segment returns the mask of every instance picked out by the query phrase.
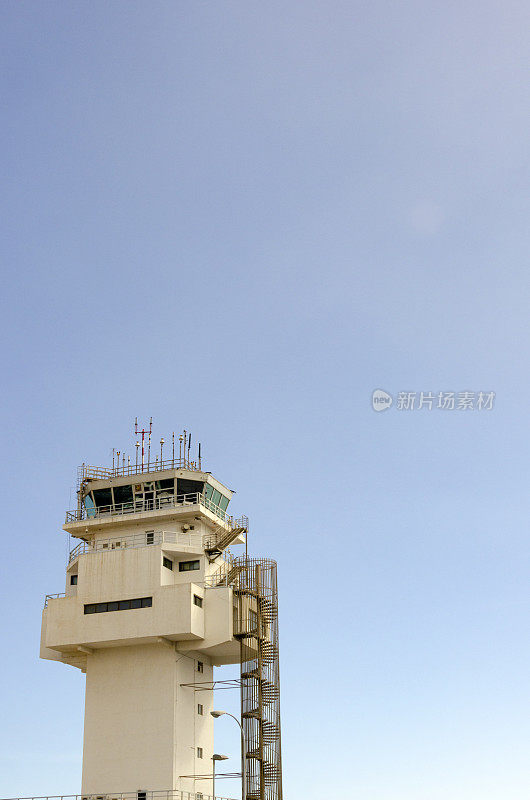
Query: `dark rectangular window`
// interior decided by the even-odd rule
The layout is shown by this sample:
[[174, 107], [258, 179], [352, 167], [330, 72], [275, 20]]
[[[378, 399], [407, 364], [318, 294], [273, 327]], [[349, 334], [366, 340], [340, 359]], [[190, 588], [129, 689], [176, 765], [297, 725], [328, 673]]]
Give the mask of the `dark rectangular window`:
[[150, 545], [154, 543], [154, 531], [146, 531], [146, 545]]
[[133, 498], [132, 485], [126, 485], [124, 486], [114, 486], [113, 490], [114, 496], [114, 500], [115, 504], [127, 504], [132, 503]]
[[84, 609], [84, 614], [102, 613], [107, 612], [152, 607], [152, 597], [147, 597], [143, 598], [140, 598], [93, 604], [85, 604]]
[[183, 561], [179, 562], [179, 572], [187, 571], [200, 570], [200, 560], [194, 560], [192, 561]]
[[203, 759], [203, 748], [201, 747], [197, 747], [197, 758]]
[[204, 671], [204, 666], [203, 662], [199, 661], [197, 663], [197, 672], [199, 673], [203, 673]]
[[203, 705], [199, 703], [197, 707], [197, 711], [198, 715], [203, 715], [204, 708], [203, 710]]
[[164, 479], [156, 482], [156, 489], [160, 491], [160, 490], [165, 491], [174, 491], [174, 478]]
[[137, 800], [147, 800], [147, 792], [145, 791], [138, 791], [137, 794]]
[[196, 481], [187, 479], [180, 479], [180, 477], [177, 481], [177, 495], [202, 494], [204, 482], [200, 481]]
[[163, 566], [169, 569], [169, 570], [173, 570], [173, 562], [168, 558], [164, 556], [163, 559]]
[[112, 505], [112, 492], [111, 488], [104, 489], [94, 490], [93, 494], [96, 505], [98, 508]]
[[74, 586], [78, 584], [78, 575], [76, 574], [72, 574], [70, 577], [70, 584]]
[[200, 608], [204, 607], [203, 606], [203, 598], [199, 596], [194, 594], [193, 598], [194, 604]]

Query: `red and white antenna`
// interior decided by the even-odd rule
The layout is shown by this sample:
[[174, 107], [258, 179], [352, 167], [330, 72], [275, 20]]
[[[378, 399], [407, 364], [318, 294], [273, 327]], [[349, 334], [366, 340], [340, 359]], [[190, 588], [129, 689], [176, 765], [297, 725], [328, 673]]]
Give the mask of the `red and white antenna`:
[[[142, 471], [144, 470], [145, 454], [145, 436], [148, 435], [149, 446], [150, 442], [152, 430], [152, 418], [151, 416], [148, 430], [144, 428], [145, 429], [139, 430], [138, 427], [138, 418], [135, 419], [135, 436], [141, 435], [141, 463]], [[139, 446], [139, 442], [137, 446]]]

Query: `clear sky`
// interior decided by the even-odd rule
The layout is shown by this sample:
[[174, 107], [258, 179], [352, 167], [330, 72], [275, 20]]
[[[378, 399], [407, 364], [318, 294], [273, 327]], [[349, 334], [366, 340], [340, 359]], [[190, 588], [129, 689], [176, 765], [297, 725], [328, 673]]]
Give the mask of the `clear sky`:
[[[251, 518], [251, 550], [279, 559], [284, 778], [286, 800], [527, 800], [530, 781], [528, 590], [530, 496], [529, 157], [529, 7], [527, 2], [293, 0], [289, 2], [53, 1], [3, 0], [0, 8], [2, 325], [3, 331], [3, 500], [0, 797], [80, 791], [84, 677], [77, 670], [37, 659], [43, 595], [63, 591], [66, 535], [60, 530], [66, 509], [74, 505], [76, 468], [80, 462], [108, 465], [113, 447], [134, 452], [133, 417], [154, 417], [155, 438], [186, 428], [202, 443], [205, 465], [237, 492], [231, 507]], [[370, 408], [375, 387], [391, 392], [495, 391], [493, 410]], [[236, 754], [237, 736], [220, 719], [217, 748]]]

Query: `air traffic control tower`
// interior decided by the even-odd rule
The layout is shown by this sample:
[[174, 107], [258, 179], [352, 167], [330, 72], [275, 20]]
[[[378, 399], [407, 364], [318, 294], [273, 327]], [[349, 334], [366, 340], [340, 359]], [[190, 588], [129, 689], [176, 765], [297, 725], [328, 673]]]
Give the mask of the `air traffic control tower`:
[[86, 673], [86, 687], [82, 795], [90, 800], [112, 800], [123, 795], [134, 799], [205, 800], [212, 794], [213, 717], [214, 666], [240, 664], [240, 679], [223, 682], [240, 686], [243, 755], [246, 777], [245, 800], [282, 800], [276, 563], [270, 560], [231, 555], [230, 546], [245, 545], [249, 519], [231, 517], [227, 511], [233, 492], [202, 468], [201, 455], [192, 461], [187, 433], [173, 440], [171, 458], [165, 458], [161, 439], [159, 455], [151, 459], [150, 431], [138, 431], [135, 464], [116, 453], [112, 469], [83, 465], [79, 470], [77, 509], [68, 512], [63, 529], [80, 542], [69, 553], [64, 594], [47, 596], [42, 621], [41, 657], [76, 667]]

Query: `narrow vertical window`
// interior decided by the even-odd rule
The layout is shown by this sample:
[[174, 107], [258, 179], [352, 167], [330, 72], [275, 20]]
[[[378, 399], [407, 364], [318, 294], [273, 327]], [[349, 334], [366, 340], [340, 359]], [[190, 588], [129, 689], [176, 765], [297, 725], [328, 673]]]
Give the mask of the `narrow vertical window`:
[[197, 672], [199, 673], [203, 673], [204, 671], [204, 666], [203, 662], [199, 661], [197, 663]]
[[193, 598], [194, 602], [194, 604], [200, 608], [204, 607], [203, 606], [203, 598], [199, 596], [194, 594]]
[[197, 757], [201, 759], [203, 758], [203, 748], [201, 747], [197, 747]]
[[203, 715], [203, 705], [199, 703], [197, 707], [197, 711], [198, 715]]

